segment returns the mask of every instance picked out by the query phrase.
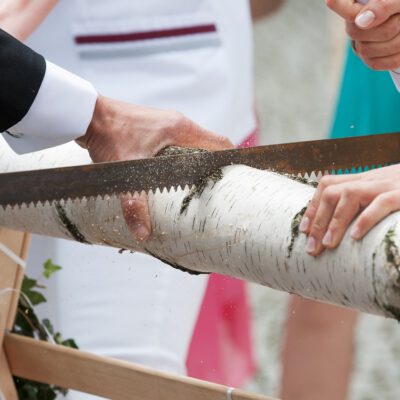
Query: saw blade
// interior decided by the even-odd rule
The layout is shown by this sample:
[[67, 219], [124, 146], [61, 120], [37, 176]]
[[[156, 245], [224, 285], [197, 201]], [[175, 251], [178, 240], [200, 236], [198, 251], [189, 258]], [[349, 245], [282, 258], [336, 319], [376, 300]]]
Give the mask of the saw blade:
[[400, 163], [400, 133], [394, 133], [349, 138], [299, 142], [211, 152], [200, 152], [193, 154], [174, 155], [135, 160], [92, 164], [88, 165], [9, 173], [0, 174], [0, 205], [4, 207], [67, 200], [145, 191], [146, 192], [197, 185], [219, 168], [230, 165], [241, 164], [260, 169], [269, 170], [305, 177], [317, 177], [328, 173], [353, 172], [393, 164]]

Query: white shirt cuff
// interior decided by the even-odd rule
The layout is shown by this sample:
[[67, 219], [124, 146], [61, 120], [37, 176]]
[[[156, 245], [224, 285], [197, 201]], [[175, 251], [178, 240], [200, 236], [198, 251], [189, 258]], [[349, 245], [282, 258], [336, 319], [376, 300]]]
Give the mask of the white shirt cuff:
[[27, 153], [59, 145], [76, 139], [85, 134], [92, 118], [97, 97], [97, 93], [92, 84], [85, 80], [57, 66], [46, 60], [46, 72], [40, 89], [31, 107], [22, 120], [8, 130], [8, 134], [3, 134], [6, 140], [16, 153]]

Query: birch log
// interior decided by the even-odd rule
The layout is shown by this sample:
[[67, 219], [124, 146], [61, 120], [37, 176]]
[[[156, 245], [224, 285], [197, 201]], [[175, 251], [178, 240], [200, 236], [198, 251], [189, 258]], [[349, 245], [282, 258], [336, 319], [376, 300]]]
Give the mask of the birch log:
[[[101, 244], [150, 254], [173, 266], [201, 272], [216, 272], [244, 279], [301, 296], [355, 308], [362, 311], [400, 319], [400, 276], [399, 229], [400, 213], [394, 213], [381, 222], [361, 241], [355, 242], [347, 234], [338, 249], [314, 258], [304, 252], [306, 237], [298, 231], [298, 225], [302, 212], [316, 189], [308, 185], [271, 172], [257, 170], [244, 166], [230, 166], [222, 169], [222, 177], [215, 182], [210, 180], [202, 193], [191, 199], [186, 210], [182, 213], [182, 204], [187, 202], [190, 188], [150, 193], [149, 200], [153, 233], [151, 239], [144, 244], [136, 242], [132, 237], [124, 221], [119, 199], [115, 196], [73, 200], [69, 199], [59, 203], [0, 208], [0, 226], [93, 244]], [[32, 157], [28, 160], [30, 169], [43, 165], [43, 156], [39, 162]], [[0, 157], [0, 168], [5, 165]]]

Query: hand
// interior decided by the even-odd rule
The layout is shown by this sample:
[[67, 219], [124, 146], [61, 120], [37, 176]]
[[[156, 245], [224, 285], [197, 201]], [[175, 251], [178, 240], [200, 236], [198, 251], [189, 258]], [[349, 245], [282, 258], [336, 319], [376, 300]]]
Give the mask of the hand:
[[322, 178], [316, 191], [305, 213], [300, 226], [301, 231], [309, 235], [306, 250], [310, 254], [315, 256], [323, 252], [324, 248], [333, 249], [339, 245], [349, 225], [356, 216], [356, 220], [350, 232], [351, 237], [356, 240], [363, 238], [367, 232], [381, 220], [391, 213], [400, 209], [400, 164], [358, 174], [352, 174], [336, 176], [326, 176]]
[[353, 42], [353, 47], [355, 51], [367, 65], [376, 70], [394, 70], [400, 67], [400, 0], [370, 0], [366, 5], [354, 4], [354, 0], [327, 0], [328, 6], [340, 15], [346, 20], [346, 30]]
[[38, 1], [16, 0], [2, 0], [0, 3], [0, 24], [1, 28], [13, 36], [22, 41], [24, 41], [29, 35], [33, 33], [57, 4], [59, 0], [42, 0]]
[[[101, 96], [98, 97], [92, 120], [85, 135], [77, 140], [78, 144], [87, 149], [93, 161], [98, 162], [147, 158], [154, 156], [160, 151], [166, 147], [173, 145], [184, 147], [196, 147], [211, 150], [219, 150], [232, 147], [231, 142], [225, 138], [212, 133], [200, 127], [176, 111], [168, 111], [132, 105]], [[145, 240], [151, 235], [151, 227], [146, 194], [130, 196], [122, 196], [121, 201], [127, 225], [138, 240]]]

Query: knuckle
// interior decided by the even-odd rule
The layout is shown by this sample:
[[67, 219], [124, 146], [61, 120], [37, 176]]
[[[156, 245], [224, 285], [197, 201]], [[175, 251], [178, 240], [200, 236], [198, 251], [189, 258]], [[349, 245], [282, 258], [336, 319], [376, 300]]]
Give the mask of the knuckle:
[[353, 185], [349, 186], [349, 185], [345, 187], [344, 187], [342, 191], [343, 196], [348, 199], [352, 199], [358, 197], [359, 191], [360, 190], [358, 186], [357, 185]]
[[397, 18], [391, 20], [386, 24], [382, 27], [382, 40], [384, 41], [388, 41], [394, 38], [398, 33], [398, 22]]
[[370, 52], [369, 45], [364, 43], [360, 41], [357, 41], [355, 46], [357, 54], [361, 57], [368, 57], [368, 56]]
[[382, 60], [378, 59], [374, 59], [362, 57], [363, 61], [372, 69], [377, 71], [384, 70], [385, 68], [383, 65], [383, 64]]
[[338, 211], [336, 211], [332, 217], [330, 224], [330, 229], [333, 233], [334, 232], [338, 231], [344, 220], [344, 216], [342, 212]]
[[322, 190], [324, 190], [333, 184], [335, 180], [335, 177], [330, 175], [326, 175], [322, 177], [319, 182], [319, 188]]
[[390, 12], [392, 7], [392, 0], [380, 0], [380, 2], [376, 4], [378, 4], [380, 10], [379, 11], [385, 16], [389, 15]]
[[318, 220], [314, 221], [314, 222], [309, 235], [315, 238], [320, 238], [322, 235], [324, 231], [324, 229], [320, 221]]
[[177, 111], [173, 110], [168, 112], [169, 116], [167, 120], [166, 124], [164, 128], [168, 133], [172, 133], [178, 132], [184, 129], [188, 124], [188, 119], [181, 113]]
[[346, 25], [346, 32], [349, 37], [353, 40], [359, 40], [361, 37], [362, 32], [360, 32], [360, 29], [353, 23], [347, 22]]
[[322, 196], [322, 201], [328, 205], [332, 207], [335, 206], [338, 200], [340, 194], [339, 193], [337, 189], [333, 187], [328, 187], [324, 192]]
[[387, 208], [391, 210], [393, 210], [399, 207], [398, 194], [392, 193], [384, 193], [379, 195], [375, 198], [375, 202], [377, 206]]

